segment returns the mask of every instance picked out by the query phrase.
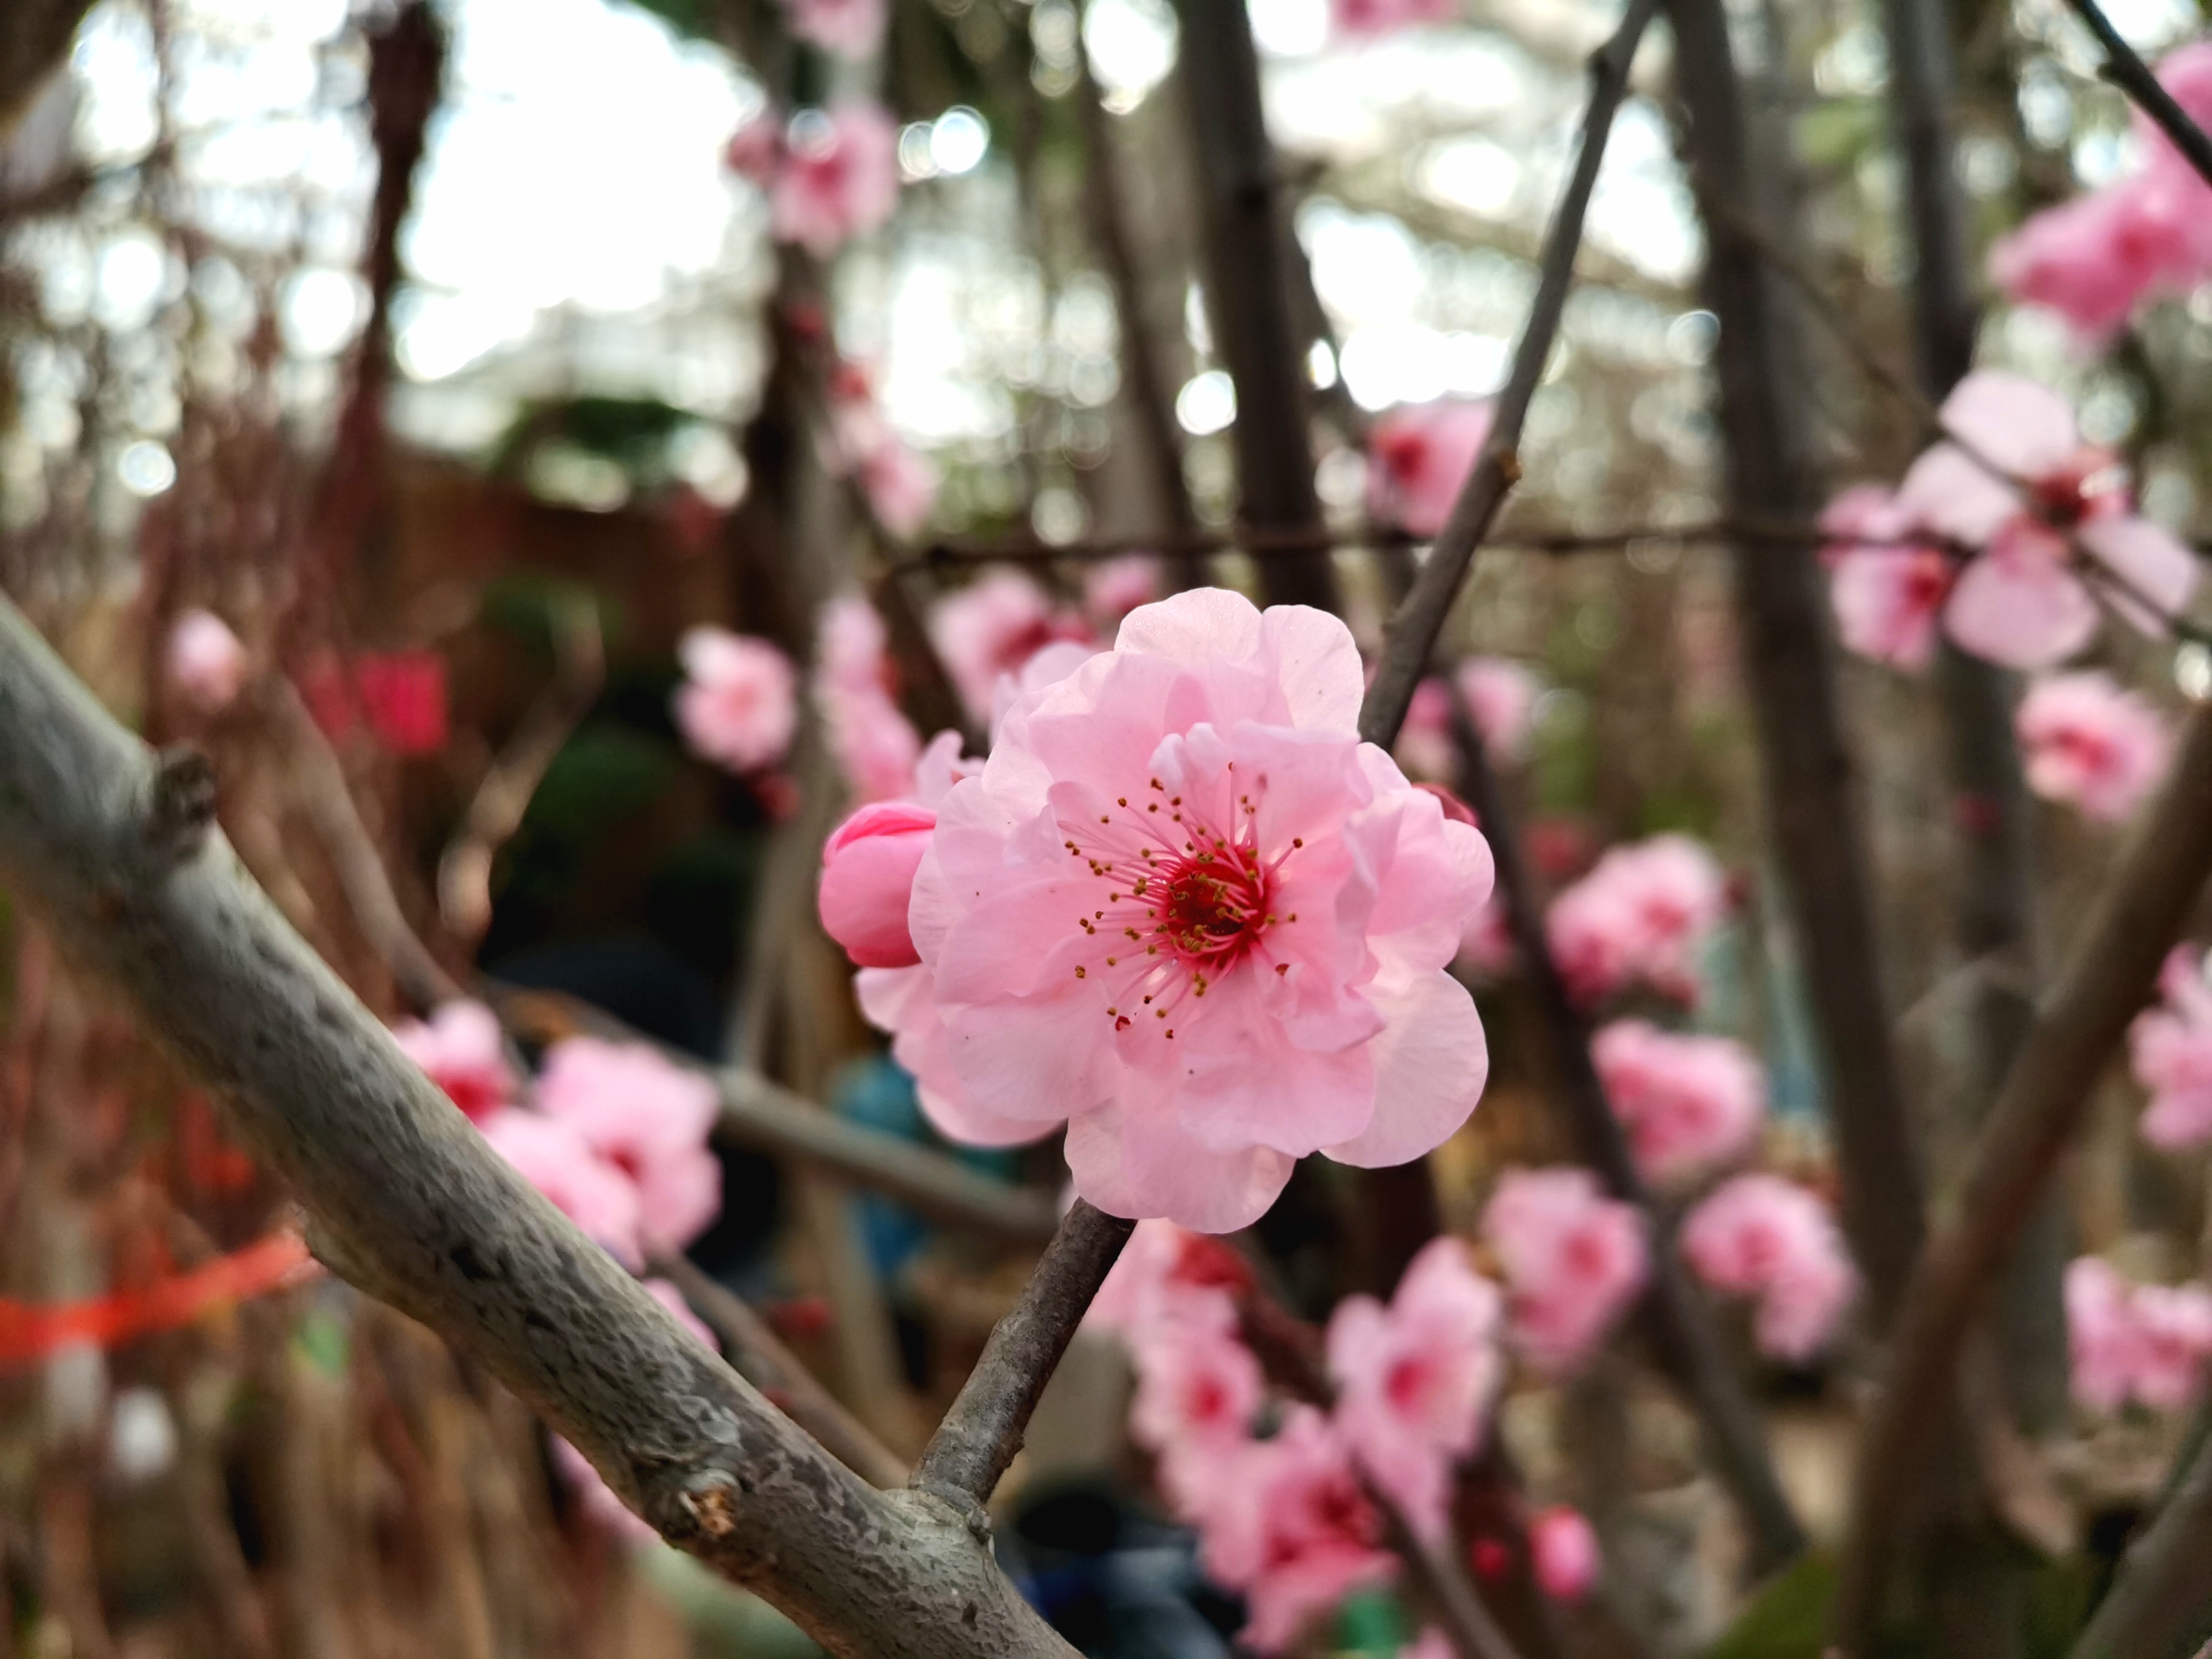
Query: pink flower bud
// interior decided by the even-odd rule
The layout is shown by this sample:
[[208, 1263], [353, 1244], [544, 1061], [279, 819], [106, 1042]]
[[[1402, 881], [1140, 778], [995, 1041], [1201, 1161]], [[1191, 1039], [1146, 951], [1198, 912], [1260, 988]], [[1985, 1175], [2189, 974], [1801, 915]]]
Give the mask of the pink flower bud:
[[169, 636], [165, 658], [166, 671], [172, 686], [201, 714], [212, 714], [226, 708], [236, 696], [246, 678], [245, 650], [231, 629], [221, 619], [205, 610], [192, 610], [179, 616]]
[[908, 913], [915, 873], [938, 817], [934, 810], [908, 802], [890, 801], [866, 805], [848, 819], [825, 842], [818, 904], [822, 924], [857, 965], [866, 968], [912, 967], [921, 960], [908, 929]]
[[1534, 1577], [1546, 1595], [1567, 1603], [1581, 1600], [1595, 1583], [1601, 1566], [1596, 1533], [1584, 1516], [1572, 1508], [1562, 1505], [1548, 1508], [1534, 1517], [1529, 1527], [1528, 1538]]

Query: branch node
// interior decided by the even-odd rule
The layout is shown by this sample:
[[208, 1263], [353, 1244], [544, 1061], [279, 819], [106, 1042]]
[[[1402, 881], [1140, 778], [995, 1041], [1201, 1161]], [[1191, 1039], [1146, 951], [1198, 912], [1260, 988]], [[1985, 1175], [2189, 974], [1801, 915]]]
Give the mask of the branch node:
[[178, 747], [162, 750], [149, 783], [142, 832], [149, 849], [165, 862], [179, 862], [196, 853], [216, 819], [217, 789], [215, 770], [205, 755], [191, 748]]

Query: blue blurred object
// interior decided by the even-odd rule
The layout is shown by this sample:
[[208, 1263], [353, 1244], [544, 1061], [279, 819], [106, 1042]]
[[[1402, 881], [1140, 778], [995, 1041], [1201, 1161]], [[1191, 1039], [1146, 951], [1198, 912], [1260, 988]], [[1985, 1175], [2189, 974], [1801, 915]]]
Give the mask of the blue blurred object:
[[[873, 1130], [906, 1140], [943, 1146], [921, 1111], [916, 1087], [911, 1076], [886, 1055], [874, 1055], [852, 1062], [840, 1071], [830, 1089], [830, 1104], [840, 1116]], [[864, 1241], [878, 1274], [889, 1278], [913, 1255], [927, 1234], [927, 1224], [904, 1206], [874, 1194], [862, 1194], [856, 1198]], [[948, 1148], [960, 1161], [982, 1172], [1012, 1181], [1019, 1169], [1015, 1153], [994, 1149]]]
[[1199, 1570], [1194, 1534], [1151, 1519], [1106, 1481], [1085, 1480], [1053, 1486], [1024, 1501], [998, 1539], [1000, 1564], [1025, 1596], [1066, 1640], [1092, 1659], [1228, 1659], [1231, 1634], [1244, 1622], [1242, 1605], [1208, 1584]]

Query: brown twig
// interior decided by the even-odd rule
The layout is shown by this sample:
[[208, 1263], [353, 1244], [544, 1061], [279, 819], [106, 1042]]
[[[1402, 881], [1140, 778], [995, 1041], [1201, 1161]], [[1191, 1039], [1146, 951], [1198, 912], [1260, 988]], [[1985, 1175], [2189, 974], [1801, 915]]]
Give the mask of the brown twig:
[[2069, 6], [2094, 34], [2107, 59], [2101, 74], [2125, 94], [2160, 128], [2205, 181], [2212, 184], [2212, 142], [2156, 79], [2155, 75], [2113, 27], [2094, 0], [2066, 0]]
[[2063, 970], [2045, 998], [1977, 1143], [1955, 1221], [1930, 1240], [1911, 1277], [1897, 1321], [1888, 1382], [1862, 1446], [1834, 1618], [1838, 1653], [1857, 1659], [1869, 1653], [1907, 1500], [1929, 1453], [1929, 1433], [1944, 1419], [1928, 1403], [1942, 1398], [1990, 1278], [2014, 1246], [2086, 1112], [2096, 1078], [2148, 994], [2160, 963], [2185, 926], [2190, 905], [2212, 867], [2212, 706], [2199, 705], [2189, 719], [2169, 780], [2117, 865]]
[[850, 1469], [879, 1488], [903, 1486], [908, 1477], [908, 1466], [835, 1399], [750, 1305], [681, 1255], [655, 1256], [647, 1264], [650, 1273], [673, 1283], [694, 1314], [714, 1333], [726, 1358], [737, 1371]]
[[913, 1487], [942, 1498], [968, 1514], [978, 1515], [1020, 1447], [1030, 1415], [1095, 1295], [1131, 1234], [1134, 1222], [1106, 1214], [1079, 1197], [1070, 1209], [1013, 1308], [994, 1328], [982, 1354], [927, 1448], [911, 1478]]
[[2121, 1559], [2114, 1582], [2070, 1650], [2070, 1659], [2186, 1659], [2212, 1632], [2212, 1453], [2199, 1446], [2154, 1520], [2131, 1542]]
[[526, 713], [518, 728], [482, 780], [437, 867], [437, 888], [441, 916], [447, 933], [463, 946], [472, 950], [491, 923], [490, 879], [497, 854], [520, 826], [532, 798], [572, 733], [594, 704], [605, 681], [605, 660], [599, 608], [592, 596], [580, 591], [559, 600], [552, 606], [551, 626], [555, 667], [553, 678]]
[[1391, 747], [1472, 561], [1521, 470], [1517, 450], [1527, 413], [1548, 360], [1571, 287], [1585, 216], [1613, 118], [1623, 100], [1638, 44], [1656, 9], [1656, 0], [1632, 0], [1620, 27], [1591, 58], [1591, 92], [1583, 118], [1577, 162], [1547, 234], [1535, 295], [1484, 447], [1409, 594], [1393, 617], [1376, 673], [1362, 707], [1359, 734], [1385, 749]]

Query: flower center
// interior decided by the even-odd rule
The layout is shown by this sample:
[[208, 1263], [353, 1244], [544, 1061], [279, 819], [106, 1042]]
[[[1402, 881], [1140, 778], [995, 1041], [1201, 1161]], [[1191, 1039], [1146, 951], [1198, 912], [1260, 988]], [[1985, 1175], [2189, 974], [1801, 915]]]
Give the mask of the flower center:
[[1270, 878], [1253, 848], [1237, 845], [1216, 853], [1209, 849], [1177, 860], [1164, 872], [1164, 894], [1156, 929], [1163, 942], [1188, 965], [1218, 970], [1241, 957], [1265, 927]]
[[2033, 481], [2029, 492], [2038, 514], [2057, 528], [2071, 529], [2085, 522], [2126, 509], [2126, 476], [2124, 467], [2111, 452], [2093, 447], [2084, 447], [2057, 469]]

